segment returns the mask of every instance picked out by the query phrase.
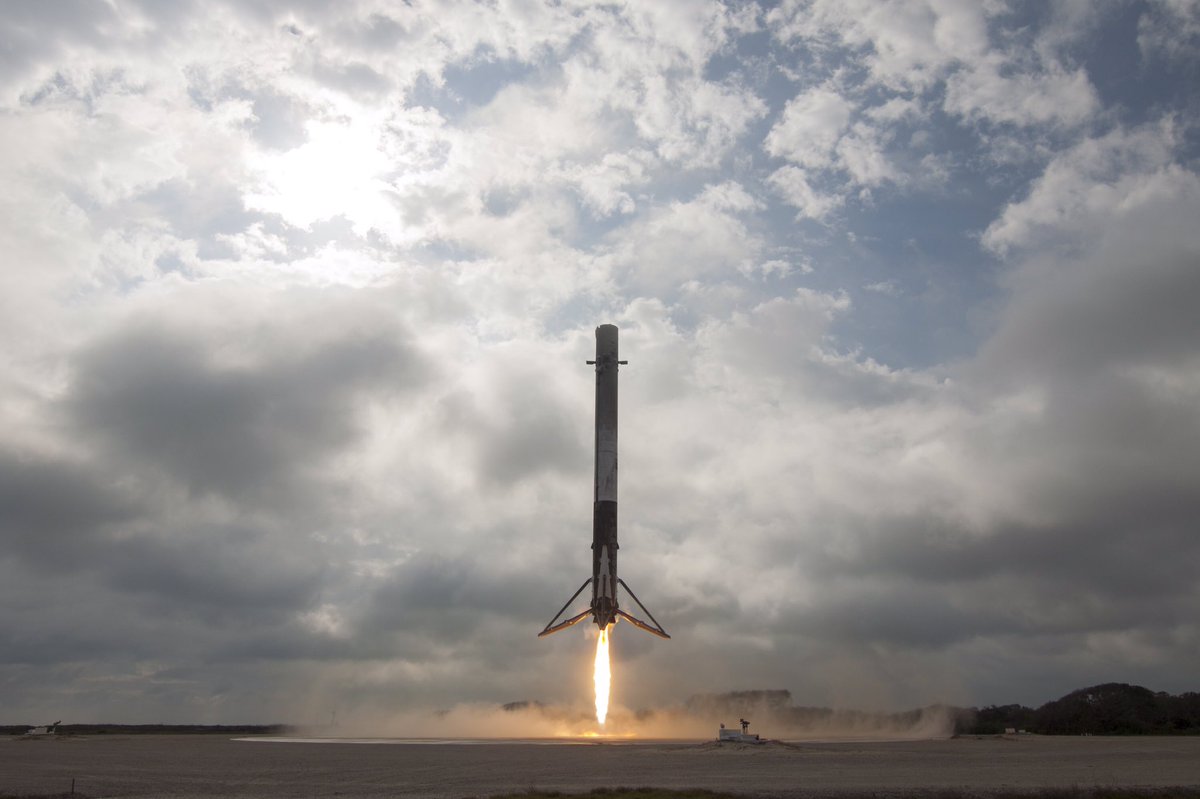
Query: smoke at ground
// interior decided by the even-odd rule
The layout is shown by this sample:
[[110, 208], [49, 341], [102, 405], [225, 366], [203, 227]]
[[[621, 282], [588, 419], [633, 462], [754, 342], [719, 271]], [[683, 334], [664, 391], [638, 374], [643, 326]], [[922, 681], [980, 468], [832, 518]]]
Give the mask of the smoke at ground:
[[720, 724], [736, 729], [743, 718], [751, 722], [750, 732], [766, 738], [787, 740], [886, 739], [924, 739], [949, 737], [954, 731], [954, 710], [946, 706], [934, 706], [897, 713], [885, 713], [795, 706], [787, 690], [756, 690], [693, 696], [681, 705], [635, 710], [611, 707], [606, 725], [597, 724], [591, 705], [566, 706], [523, 700], [502, 705], [462, 704], [449, 709], [425, 712], [411, 711], [382, 718], [366, 712], [355, 713], [335, 730], [310, 730], [306, 732], [345, 736], [363, 736], [457, 738], [538, 738], [607, 736], [641, 739], [715, 739]]

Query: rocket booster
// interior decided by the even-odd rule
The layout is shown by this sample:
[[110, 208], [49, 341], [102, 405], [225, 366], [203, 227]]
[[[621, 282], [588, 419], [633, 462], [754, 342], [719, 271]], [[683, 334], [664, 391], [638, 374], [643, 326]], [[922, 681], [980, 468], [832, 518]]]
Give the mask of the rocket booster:
[[[602, 631], [622, 617], [640, 629], [666, 639], [670, 637], [617, 573], [618, 536], [617, 532], [618, 504], [617, 487], [618, 367], [628, 362], [619, 360], [618, 328], [610, 323], [596, 328], [596, 359], [587, 363], [595, 365], [596, 379], [595, 410], [595, 454], [592, 549], [592, 574], [538, 636], [542, 637], [571, 626], [590, 617]], [[591, 602], [587, 609], [561, 622], [560, 618], [590, 584], [592, 588]], [[637, 606], [651, 621], [646, 622], [621, 609], [618, 600], [618, 588], [623, 589]]]
[[594, 362], [596, 374], [595, 419], [595, 453], [592, 554], [593, 558], [593, 594], [592, 607], [596, 624], [602, 629], [615, 621], [617, 574], [617, 437], [618, 403], [618, 329], [613, 325], [602, 325], [596, 329], [596, 358]]

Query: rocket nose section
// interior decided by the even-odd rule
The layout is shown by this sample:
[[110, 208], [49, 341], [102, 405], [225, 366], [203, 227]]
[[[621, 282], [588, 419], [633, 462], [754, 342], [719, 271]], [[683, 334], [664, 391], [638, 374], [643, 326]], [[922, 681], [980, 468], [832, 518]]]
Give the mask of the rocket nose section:
[[597, 327], [595, 331], [598, 352], [610, 352], [615, 355], [617, 353], [618, 341], [618, 327], [612, 324], [604, 324]]

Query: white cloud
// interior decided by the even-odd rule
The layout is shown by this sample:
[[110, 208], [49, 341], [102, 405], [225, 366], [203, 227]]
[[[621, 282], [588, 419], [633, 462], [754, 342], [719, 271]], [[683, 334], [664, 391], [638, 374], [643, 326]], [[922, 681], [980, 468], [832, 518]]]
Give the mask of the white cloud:
[[788, 0], [766, 16], [775, 36], [784, 42], [799, 40], [832, 41], [857, 50], [866, 50], [866, 62], [873, 80], [888, 88], [922, 91], [932, 86], [956, 63], [973, 61], [987, 51], [986, 7], [973, 2], [895, 2], [879, 3], [862, 0], [852, 2]]
[[1080, 125], [1092, 118], [1098, 108], [1098, 99], [1085, 71], [1081, 69], [1067, 70], [1057, 63], [1035, 73], [1028, 72], [1009, 77], [1001, 75], [1007, 65], [997, 59], [975, 65], [973, 69], [956, 72], [947, 79], [944, 109], [967, 119], [976, 119], [1026, 126], [1041, 124]]
[[983, 245], [1001, 254], [1011, 248], [1096, 232], [1111, 224], [1112, 218], [1138, 212], [1145, 205], [1173, 195], [1194, 196], [1200, 186], [1195, 175], [1181, 168], [1172, 161], [1176, 142], [1175, 125], [1169, 120], [1131, 130], [1118, 128], [1100, 137], [1086, 139], [1052, 159], [1023, 200], [1009, 204], [983, 235]]
[[265, 231], [262, 222], [256, 222], [244, 231], [234, 234], [218, 234], [218, 239], [229, 244], [234, 248], [237, 260], [259, 260], [274, 257], [285, 257], [289, 251], [286, 241], [278, 236]]
[[863, 285], [864, 290], [889, 296], [898, 296], [902, 293], [895, 280], [887, 280], [883, 281], [877, 281]]
[[606, 153], [598, 163], [573, 165], [564, 171], [564, 177], [575, 184], [588, 207], [598, 216], [605, 217], [615, 213], [630, 214], [636, 210], [638, 204], [627, 190], [646, 183], [646, 164], [654, 159], [647, 153], [634, 152], [630, 154]]
[[1195, 0], [1162, 0], [1151, 5], [1138, 19], [1138, 45], [1144, 58], [1151, 60], [1163, 58], [1185, 62], [1192, 60], [1200, 49], [1200, 3]]
[[813, 88], [788, 102], [780, 118], [769, 132], [764, 142], [764, 149], [771, 155], [784, 158], [801, 166], [813, 168], [830, 167], [833, 163], [833, 148], [848, 126], [853, 105], [831, 88]]
[[[851, 301], [844, 295], [833, 295], [800, 288], [792, 297], [778, 297], [756, 307], [744, 314], [735, 314], [727, 320], [714, 320], [697, 332], [697, 338], [714, 364], [719, 364], [746, 377], [786, 379], [803, 372], [796, 366], [810, 360], [825, 346], [825, 336], [835, 315], [849, 311]], [[733, 380], [725, 387], [732, 388]]]
[[611, 120], [614, 111], [629, 118], [642, 146], [649, 146], [661, 159], [688, 167], [714, 166], [723, 158], [753, 120], [766, 111], [763, 102], [743, 87], [718, 84], [702, 79], [706, 60], [722, 48], [730, 34], [745, 27], [747, 20], [718, 3], [669, 3], [618, 7], [599, 12], [602, 22], [590, 31], [588, 47], [562, 64], [568, 81], [573, 121], [595, 116], [602, 120]]
[[803, 169], [793, 166], [785, 166], [772, 173], [767, 182], [782, 195], [788, 203], [798, 209], [798, 216], [819, 220], [825, 219], [830, 213], [842, 205], [844, 197], [838, 193], [821, 191], [813, 186], [809, 174]]
[[796, 261], [780, 259], [771, 259], [757, 265], [755, 269], [748, 269], [744, 271], [750, 275], [760, 275], [765, 279], [775, 278], [782, 279], [794, 274], [811, 274], [814, 270], [812, 264], [806, 259], [801, 258]]
[[837, 154], [840, 165], [848, 174], [853, 184], [866, 187], [878, 186], [887, 183], [898, 183], [903, 178], [887, 156], [879, 129], [860, 122], [854, 125], [850, 133], [842, 138], [837, 145]]
[[719, 282], [739, 273], [758, 258], [762, 248], [761, 238], [747, 227], [741, 216], [761, 205], [739, 184], [727, 182], [705, 187], [697, 197], [685, 202], [676, 202], [646, 210], [637, 220], [610, 237], [608, 250], [601, 259], [609, 263], [619, 284], [639, 294], [648, 292], [653, 296], [668, 296], [688, 282]]
[[921, 116], [923, 112], [920, 104], [911, 98], [893, 97], [881, 105], [873, 106], [864, 110], [864, 115], [873, 120], [892, 123], [915, 117]]
[[[1099, 104], [1086, 72], [1062, 65], [1049, 37], [1037, 41], [1038, 49], [997, 50], [990, 42], [988, 25], [1005, 10], [1002, 4], [991, 6], [965, 0], [878, 3], [865, 0], [850, 2], [789, 0], [766, 15], [776, 37], [782, 42], [811, 41], [835, 43], [852, 51], [865, 51], [872, 83], [895, 92], [924, 94], [939, 83], [946, 83], [944, 111], [968, 119], [1028, 126], [1046, 123], [1076, 126], [1088, 120]], [[1057, 37], [1058, 47], [1067, 43]]]
[[[906, 182], [907, 178], [894, 164], [887, 151], [893, 134], [884, 127], [887, 123], [916, 113], [915, 107], [906, 101], [896, 100], [858, 112], [855, 105], [830, 83], [807, 91], [790, 100], [764, 140], [763, 149], [771, 155], [786, 159], [791, 165], [775, 170], [768, 181], [804, 218], [823, 219], [855, 188], [862, 189]], [[836, 188], [820, 191], [813, 185], [818, 182]]]

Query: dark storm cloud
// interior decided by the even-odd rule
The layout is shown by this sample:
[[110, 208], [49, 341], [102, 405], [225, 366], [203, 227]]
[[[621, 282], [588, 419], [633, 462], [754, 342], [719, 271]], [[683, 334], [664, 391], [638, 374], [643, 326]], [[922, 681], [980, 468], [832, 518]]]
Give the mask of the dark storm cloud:
[[[1005, 324], [984, 350], [980, 370], [996, 367], [994, 376], [1012, 379], [1065, 380], [1123, 365], [1177, 364], [1196, 358], [1195, 342], [1200, 340], [1200, 317], [1194, 312], [1200, 293], [1200, 241], [1189, 247], [1180, 245], [1180, 234], [1189, 225], [1169, 210], [1167, 225], [1160, 222], [1139, 225], [1132, 231], [1124, 229], [1119, 237], [1106, 237], [1099, 257], [1066, 264], [1036, 263], [1015, 277], [1016, 301], [1006, 314]], [[1156, 239], [1170, 241], [1171, 245], [1150, 246]]]
[[[813, 573], [907, 578], [921, 582], [967, 585], [994, 577], [1044, 580], [1064, 592], [1089, 591], [1112, 596], [1167, 596], [1190, 590], [1192, 582], [1189, 574], [1197, 558], [1189, 523], [1180, 521], [1200, 509], [1200, 499], [1190, 492], [1168, 497], [1160, 494], [1144, 497], [1145, 489], [1135, 486], [1130, 493], [1138, 496], [1140, 504], [1125, 496], [1110, 497], [1107, 503], [1089, 495], [1079, 507], [1061, 509], [1071, 517], [1040, 525], [1001, 522], [984, 530], [950, 522], [935, 515], [872, 519], [870, 530], [864, 530], [853, 549], [836, 557], [826, 553], [812, 553]], [[1175, 557], [1162, 558], [1162, 551], [1175, 552]]]
[[312, 306], [303, 295], [292, 295], [286, 308], [248, 310], [219, 300], [220, 317], [190, 316], [190, 324], [157, 316], [129, 319], [75, 353], [73, 376], [58, 407], [60, 428], [74, 432], [74, 458], [45, 452], [5, 450], [0, 458], [0, 530], [12, 610], [23, 608], [22, 598], [38, 598], [36, 606], [0, 615], [0, 632], [16, 649], [9, 656], [24, 664], [188, 656], [205, 662], [282, 658], [381, 657], [386, 653], [376, 641], [345, 642], [300, 621], [323, 602], [332, 583], [345, 584], [345, 564], [330, 558], [329, 541], [318, 536], [344, 514], [311, 498], [345, 490], [354, 475], [324, 474], [328, 459], [359, 440], [362, 402], [399, 402], [428, 379], [431, 370], [403, 331], [374, 305], [324, 300]]
[[0, 540], [5, 541], [0, 560], [6, 573], [4, 611], [0, 618], [6, 657], [21, 662], [55, 662], [119, 655], [126, 657], [153, 656], [158, 652], [189, 647], [207, 639], [204, 629], [232, 624], [249, 629], [278, 621], [308, 606], [319, 592], [327, 570], [316, 546], [294, 533], [236, 523], [205, 528], [194, 522], [181, 522], [180, 510], [161, 507], [151, 492], [140, 492], [127, 475], [112, 474], [111, 463], [81, 464], [7, 452], [0, 460]]
[[[92, 437], [140, 468], [161, 469], [191, 491], [245, 497], [276, 488], [316, 467], [359, 434], [354, 402], [365, 392], [393, 393], [418, 384], [426, 371], [416, 352], [382, 330], [362, 333], [317, 329], [318, 342], [294, 340], [278, 329], [269, 346], [253, 340], [253, 325], [231, 331], [223, 338], [159, 322], [135, 323], [92, 345], [78, 356], [76, 375], [66, 408], [81, 436]], [[307, 321], [317, 324], [336, 322], [319, 316]], [[224, 363], [216, 354], [227, 353]]]
[[662, 610], [655, 614], [671, 618], [673, 624], [685, 628], [692, 628], [707, 624], [733, 623], [743, 617], [744, 610], [739, 603], [736, 587], [722, 581], [709, 579], [698, 579], [667, 594], [667, 584], [656, 585], [656, 592], [660, 597], [655, 605]]
[[901, 647], [935, 650], [963, 639], [983, 634], [992, 635], [1016, 632], [1020, 628], [997, 608], [959, 607], [949, 601], [945, 593], [933, 587], [875, 582], [874, 585], [858, 585], [844, 592], [829, 592], [816, 607], [789, 612], [778, 626], [779, 631], [822, 641], [856, 645], [887, 644]]
[[108, 531], [134, 518], [142, 509], [86, 465], [49, 459], [39, 454], [0, 451], [0, 535], [5, 543], [0, 558], [18, 558], [27, 563], [53, 570], [76, 567], [93, 556], [99, 541]]
[[1175, 521], [1189, 510], [1174, 506], [1163, 513], [1172, 528], [1167, 536], [1154, 529], [1155, 519], [1097, 518], [1032, 528], [998, 526], [983, 533], [954, 527], [935, 517], [875, 520], [878, 530], [860, 537], [854, 550], [841, 558], [813, 556], [806, 565], [809, 580], [821, 597], [813, 606], [791, 606], [784, 616], [794, 619], [784, 627], [825, 640], [874, 641], [925, 647], [992, 635], [1034, 636], [1109, 630], [1167, 628], [1188, 621], [1195, 591], [1194, 574], [1200, 563], [1190, 528]]
[[[5, 642], [0, 660], [9, 663], [40, 664], [76, 664], [125, 663], [145, 659], [157, 661], [178, 657], [190, 659], [211, 659], [218, 646], [232, 637], [255, 636], [281, 622], [278, 614], [262, 613], [249, 605], [221, 619], [168, 596], [150, 597], [124, 591], [106, 575], [77, 570], [64, 580], [33, 573], [21, 564], [6, 564], [3, 568], [5, 605], [0, 614], [0, 634]], [[102, 551], [91, 568], [100, 572], [110, 565]], [[112, 552], [113, 557], [137, 557], [137, 551]]]
[[584, 427], [561, 404], [547, 402], [542, 398], [527, 397], [513, 400], [507, 407], [505, 417], [494, 435], [487, 437], [481, 457], [481, 470], [503, 485], [543, 473], [580, 473], [587, 462], [587, 450], [582, 441]]
[[307, 607], [321, 589], [324, 567], [319, 557], [319, 549], [293, 535], [279, 535], [235, 524], [187, 530], [171, 529], [166, 540], [147, 536], [118, 542], [108, 554], [110, 579], [114, 588], [123, 592], [145, 594], [162, 602], [166, 614], [176, 609], [201, 618], [231, 620], [252, 607], [257, 616]]
[[417, 633], [420, 637], [450, 643], [502, 618], [520, 622], [546, 615], [546, 578], [552, 574], [555, 587], [561, 580], [557, 570], [546, 569], [539, 557], [535, 562], [512, 564], [505, 555], [515, 530], [495, 530], [490, 536], [494, 549], [483, 546], [469, 556], [454, 558], [432, 553], [418, 555], [398, 566], [372, 595], [370, 605], [362, 621], [364, 633], [370, 636], [390, 632]]
[[537, 389], [543, 377], [535, 371], [516, 366], [502, 375], [487, 394], [471, 391], [457, 392], [439, 402], [440, 420], [449, 435], [469, 435], [476, 446], [478, 474], [501, 488], [543, 474], [583, 474], [583, 468], [590, 463], [586, 442], [591, 431], [586, 419], [562, 397]]
[[31, 572], [27, 564], [10, 560], [0, 563], [0, 639], [0, 663], [45, 666], [56, 664], [75, 664], [150, 655], [157, 648], [176, 647], [179, 643], [168, 630], [150, 630], [134, 605], [108, 593], [102, 585], [77, 572], [67, 581], [54, 580], [37, 570]]
[[491, 349], [477, 369], [463, 369], [456, 374], [462, 378], [436, 400], [434, 419], [441, 439], [461, 441], [472, 462], [470, 472], [480, 480], [480, 487], [489, 492], [506, 492], [544, 478], [587, 481], [592, 464], [591, 441], [593, 430], [590, 408], [590, 383], [585, 372], [565, 381], [562, 360], [567, 357], [561, 346], [531, 346], [529, 342], [514, 342]]

